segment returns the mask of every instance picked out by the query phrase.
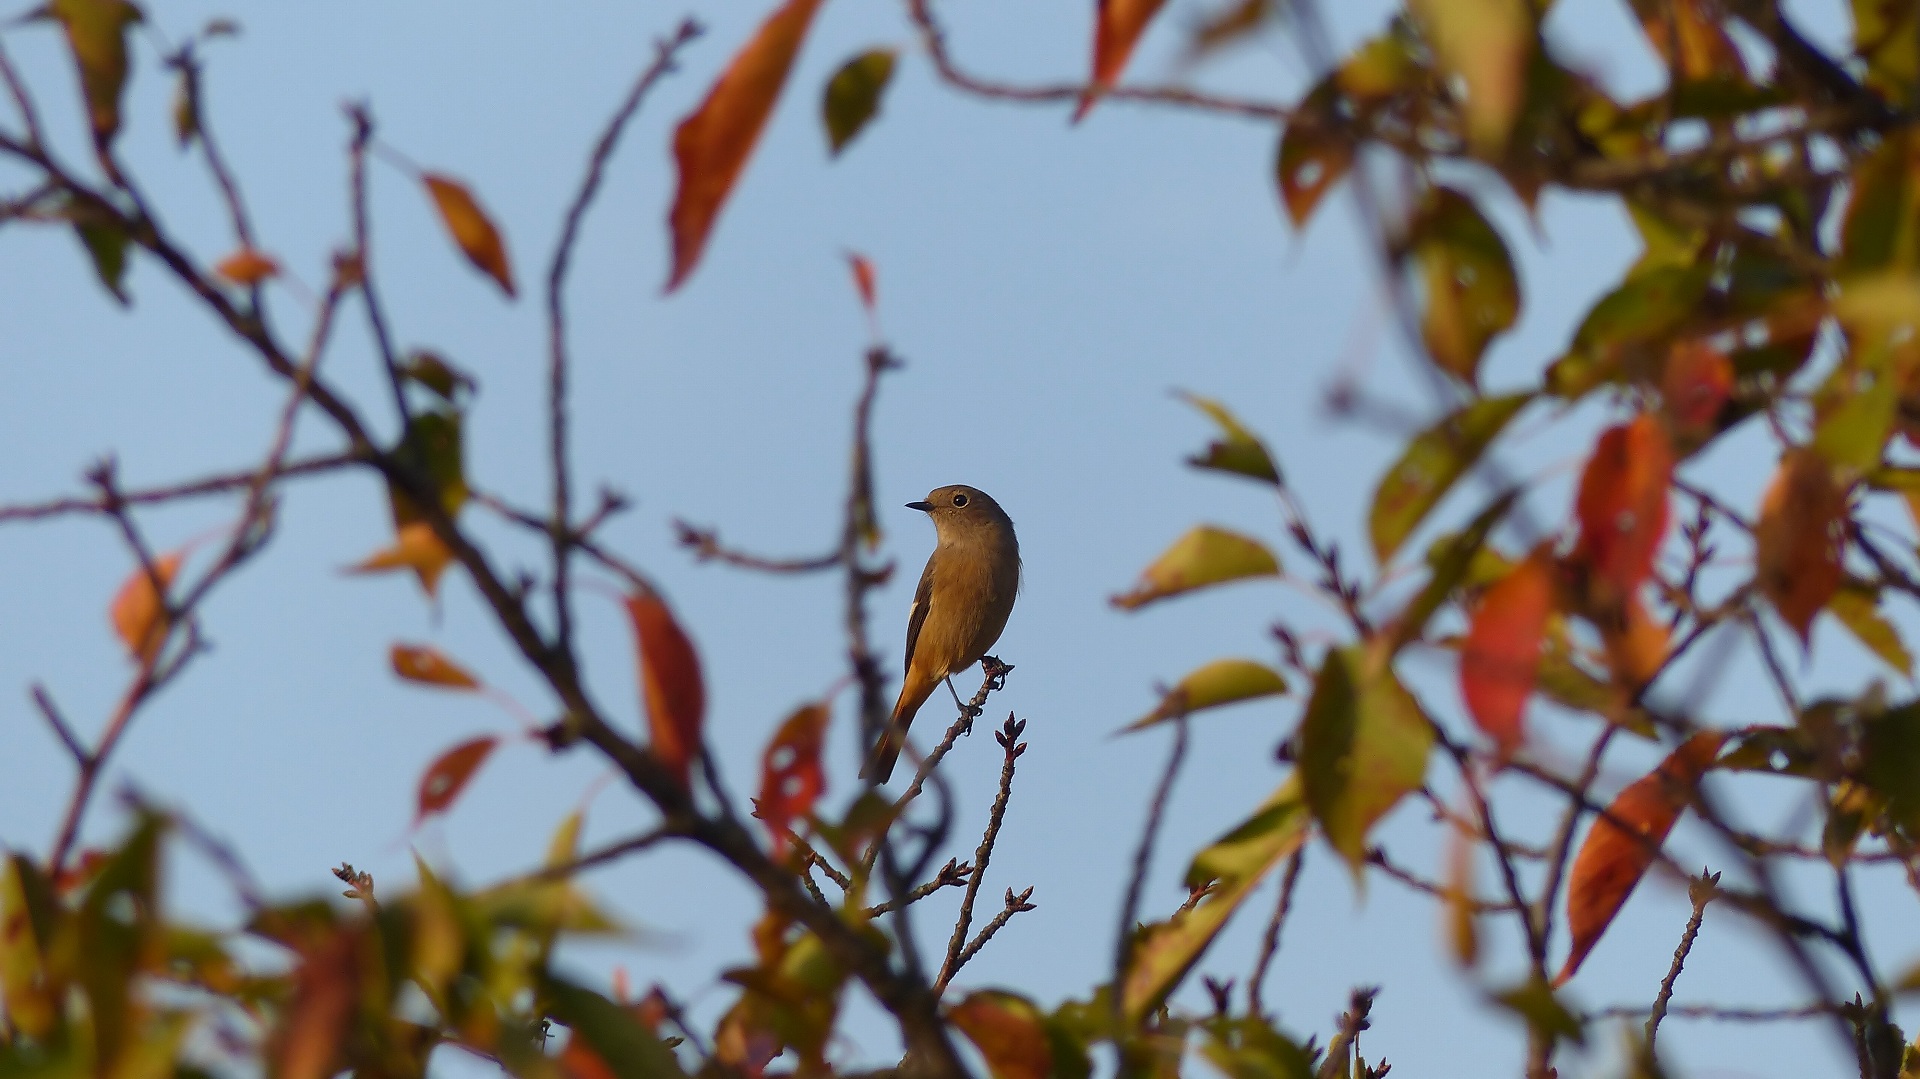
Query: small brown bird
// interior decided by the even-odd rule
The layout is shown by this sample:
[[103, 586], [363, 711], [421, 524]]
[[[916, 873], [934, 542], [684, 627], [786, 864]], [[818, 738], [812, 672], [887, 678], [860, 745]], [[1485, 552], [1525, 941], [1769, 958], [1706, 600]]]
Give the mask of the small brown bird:
[[930, 515], [937, 530], [937, 543], [919, 582], [910, 612], [906, 643], [905, 680], [888, 726], [871, 751], [861, 772], [861, 779], [884, 784], [891, 775], [915, 713], [942, 682], [980, 661], [1001, 635], [1013, 607], [1020, 577], [1020, 561], [1013, 523], [997, 503], [985, 493], [963, 484], [934, 489], [924, 501], [906, 504]]

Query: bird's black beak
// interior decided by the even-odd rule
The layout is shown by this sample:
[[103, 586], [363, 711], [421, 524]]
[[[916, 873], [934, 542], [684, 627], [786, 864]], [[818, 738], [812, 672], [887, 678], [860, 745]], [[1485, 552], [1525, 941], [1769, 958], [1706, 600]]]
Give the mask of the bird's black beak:
[[931, 503], [924, 501], [913, 501], [905, 504], [906, 508], [914, 509], [923, 512], [930, 512], [933, 508]]

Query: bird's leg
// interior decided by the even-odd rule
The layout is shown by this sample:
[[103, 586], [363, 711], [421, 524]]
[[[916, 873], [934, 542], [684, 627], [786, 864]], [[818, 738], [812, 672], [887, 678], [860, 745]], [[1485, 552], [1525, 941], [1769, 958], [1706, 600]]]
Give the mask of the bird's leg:
[[952, 695], [956, 705], [965, 721], [962, 733], [970, 736], [972, 720], [982, 714], [983, 709], [969, 705], [961, 700], [949, 676], [945, 680], [946, 685]]

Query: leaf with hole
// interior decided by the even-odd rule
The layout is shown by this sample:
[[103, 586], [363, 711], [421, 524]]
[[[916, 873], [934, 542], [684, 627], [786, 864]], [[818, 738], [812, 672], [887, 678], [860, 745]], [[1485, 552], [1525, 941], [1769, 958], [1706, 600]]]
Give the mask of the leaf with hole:
[[447, 751], [433, 762], [420, 779], [417, 797], [416, 826], [428, 816], [448, 809], [498, 744], [498, 737], [485, 736], [462, 743]]
[[826, 788], [826, 780], [821, 758], [823, 740], [831, 713], [826, 703], [815, 702], [802, 706], [783, 722], [767, 745], [763, 754], [760, 790], [755, 812], [766, 825], [776, 855], [785, 850], [794, 823], [805, 818]]

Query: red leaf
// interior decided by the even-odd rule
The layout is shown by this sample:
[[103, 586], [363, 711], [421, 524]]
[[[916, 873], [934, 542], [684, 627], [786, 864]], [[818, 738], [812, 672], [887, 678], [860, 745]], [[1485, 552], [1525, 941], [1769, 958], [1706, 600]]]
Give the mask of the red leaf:
[[1555, 979], [1555, 986], [1564, 984], [1582, 963], [1649, 867], [1691, 797], [1696, 784], [1715, 759], [1725, 737], [1724, 732], [1699, 732], [1677, 747], [1657, 769], [1626, 787], [1592, 826], [1575, 859], [1568, 882], [1567, 915], [1571, 946], [1567, 961]]
[[870, 315], [875, 311], [877, 302], [876, 277], [872, 263], [864, 255], [849, 253], [847, 257], [857, 290], [864, 306]]
[[1715, 423], [1734, 386], [1734, 371], [1731, 361], [1723, 352], [1703, 342], [1691, 341], [1675, 345], [1669, 357], [1662, 377], [1662, 390], [1666, 411], [1676, 429], [1695, 440], [1702, 440], [1713, 433]]
[[683, 786], [689, 786], [691, 765], [700, 746], [705, 701], [703, 680], [698, 658], [692, 644], [663, 601], [650, 591], [628, 597], [626, 604], [636, 634], [643, 701], [649, 725], [652, 755], [673, 772]]
[[1840, 585], [1843, 576], [1839, 527], [1846, 514], [1847, 493], [1836, 481], [1827, 462], [1810, 449], [1794, 449], [1784, 455], [1778, 472], [1767, 490], [1755, 528], [1757, 579], [1760, 589], [1806, 645], [1814, 617], [1824, 608]]
[[1547, 620], [1553, 604], [1554, 584], [1549, 552], [1542, 547], [1487, 590], [1471, 618], [1461, 657], [1460, 672], [1462, 695], [1476, 725], [1495, 740], [1503, 759], [1522, 743], [1525, 705], [1534, 688]]
[[775, 853], [783, 852], [792, 823], [805, 816], [825, 789], [825, 778], [820, 759], [823, 737], [830, 715], [829, 709], [823, 703], [811, 703], [800, 708], [781, 725], [764, 751], [760, 794], [757, 800], [758, 814], [766, 824]]
[[1082, 96], [1072, 119], [1077, 122], [1085, 116], [1099, 96], [1115, 84], [1142, 33], [1165, 0], [1099, 0], [1090, 84]]
[[301, 963], [294, 975], [294, 988], [285, 1023], [276, 1036], [277, 1074], [285, 1079], [324, 1079], [340, 1070], [342, 1052], [355, 1007], [359, 976], [359, 939], [356, 933], [342, 930], [303, 947]]
[[458, 796], [497, 745], [499, 740], [491, 735], [463, 743], [446, 752], [432, 763], [422, 778], [419, 787], [415, 827], [430, 814], [445, 811]]
[[154, 588], [154, 577], [163, 588], [170, 586], [184, 559], [187, 550], [183, 548], [156, 558], [151, 576], [144, 566], [136, 569], [119, 590], [110, 606], [110, 616], [116, 631], [134, 659], [142, 663], [153, 663], [165, 641], [170, 627], [160, 593]]
[[1614, 597], [1626, 597], [1651, 575], [1656, 555], [1668, 522], [1668, 493], [1672, 470], [1672, 452], [1665, 432], [1655, 417], [1644, 413], [1629, 423], [1611, 428], [1601, 435], [1581, 479], [1575, 507], [1582, 534], [1573, 557], [1590, 568], [1593, 582], [1609, 587]]
[[666, 289], [669, 293], [685, 281], [697, 264], [719, 212], [746, 163], [780, 93], [795, 56], [821, 0], [789, 0], [768, 18], [753, 38], [736, 55], [699, 108], [679, 125], [673, 142], [679, 181], [669, 220], [673, 243], [673, 265]]

